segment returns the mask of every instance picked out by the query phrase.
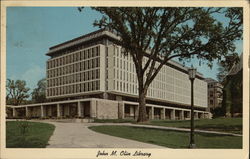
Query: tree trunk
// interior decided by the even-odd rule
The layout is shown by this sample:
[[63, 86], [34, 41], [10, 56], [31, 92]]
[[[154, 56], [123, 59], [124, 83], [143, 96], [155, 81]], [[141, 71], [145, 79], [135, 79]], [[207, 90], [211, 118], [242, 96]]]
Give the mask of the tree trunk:
[[145, 87], [143, 87], [143, 80], [141, 77], [142, 81], [139, 79], [138, 83], [139, 85], [139, 113], [138, 117], [137, 122], [144, 122], [148, 121], [146, 110], [146, 100], [147, 88]]
[[139, 114], [137, 122], [144, 122], [148, 121], [146, 110], [146, 93], [144, 92], [139, 92]]

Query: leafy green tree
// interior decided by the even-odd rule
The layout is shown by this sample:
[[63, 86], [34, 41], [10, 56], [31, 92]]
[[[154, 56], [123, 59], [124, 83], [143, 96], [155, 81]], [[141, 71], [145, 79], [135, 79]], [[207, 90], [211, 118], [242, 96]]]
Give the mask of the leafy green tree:
[[[148, 88], [161, 69], [169, 60], [173, 59], [186, 60], [194, 57], [202, 60], [206, 60], [208, 64], [211, 68], [213, 59], [220, 59], [230, 54], [235, 52], [235, 46], [234, 41], [242, 38], [242, 8], [211, 8], [189, 7], [93, 7], [91, 8], [103, 14], [102, 18], [94, 22], [94, 25], [111, 30], [118, 35], [122, 39], [117, 43], [124, 48], [126, 54], [131, 54], [135, 67], [138, 80], [139, 104], [139, 113], [138, 122], [144, 122], [148, 120], [146, 116], [146, 99]], [[228, 19], [228, 23], [220, 22], [216, 16], [222, 16], [226, 19]], [[78, 8], [80, 12], [84, 8]]]
[[46, 78], [42, 78], [44, 79], [39, 80], [37, 84], [37, 88], [34, 89], [32, 93], [32, 98], [33, 102], [38, 103], [45, 102], [46, 100]]
[[29, 96], [29, 92], [30, 88], [26, 87], [26, 82], [23, 80], [16, 80], [16, 81], [9, 79], [7, 79], [6, 89], [7, 93], [6, 99], [7, 103], [7, 104], [14, 105], [19, 105], [23, 103]]

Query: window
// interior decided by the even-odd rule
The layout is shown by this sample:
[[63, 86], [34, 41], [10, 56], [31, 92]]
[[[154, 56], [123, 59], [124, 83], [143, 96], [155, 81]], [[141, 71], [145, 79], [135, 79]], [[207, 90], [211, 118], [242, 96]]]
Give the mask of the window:
[[213, 100], [210, 100], [210, 105], [213, 105]]
[[88, 60], [87, 63], [87, 69], [90, 69], [90, 60]]
[[96, 48], [92, 48], [93, 50], [92, 49], [93, 55], [93, 57], [96, 57]]
[[99, 78], [100, 77], [99, 73], [99, 69], [97, 69], [96, 72], [96, 78]]
[[99, 59], [98, 57], [96, 60], [96, 67], [99, 67], [100, 66]]
[[98, 57], [100, 52], [99, 51], [99, 46], [97, 47], [96, 48], [96, 53], [98, 54], [96, 54]]
[[92, 82], [89, 82], [89, 91], [92, 91]]
[[213, 91], [210, 91], [209, 95], [210, 93], [210, 97], [213, 97]]
[[84, 55], [84, 59], [86, 59], [86, 57], [87, 51], [85, 49], [83, 55]]
[[100, 90], [99, 89], [100, 82], [98, 81], [96, 81], [96, 90]]
[[88, 48], [87, 53], [87, 58], [90, 58], [90, 50]]

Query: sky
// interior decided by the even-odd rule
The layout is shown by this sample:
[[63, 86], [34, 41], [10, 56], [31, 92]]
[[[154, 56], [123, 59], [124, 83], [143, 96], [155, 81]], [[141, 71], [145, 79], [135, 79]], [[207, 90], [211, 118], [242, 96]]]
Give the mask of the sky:
[[[27, 81], [27, 87], [31, 88], [31, 92], [36, 86], [37, 82], [41, 79], [46, 77], [46, 61], [50, 58], [45, 55], [48, 51], [50, 47], [72, 39], [85, 34], [89, 33], [98, 29], [97, 27], [93, 27], [94, 20], [101, 18], [101, 14], [86, 7], [83, 12], [79, 12], [76, 7], [7, 7], [7, 57], [6, 61], [7, 77], [9, 79], [17, 80], [18, 79]], [[201, 65], [195, 60], [193, 60], [192, 65], [197, 68], [198, 72], [202, 73], [204, 77], [208, 77], [216, 79], [217, 69], [217, 62], [215, 61], [212, 69], [208, 68], [207, 65]], [[238, 53], [242, 53], [242, 42], [236, 43]], [[186, 63], [189, 67], [191, 64]]]

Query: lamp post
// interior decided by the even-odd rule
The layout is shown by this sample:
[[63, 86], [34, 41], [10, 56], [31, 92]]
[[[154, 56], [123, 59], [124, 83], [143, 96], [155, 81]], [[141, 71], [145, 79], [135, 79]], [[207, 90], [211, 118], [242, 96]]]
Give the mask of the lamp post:
[[193, 66], [189, 69], [188, 70], [189, 78], [191, 82], [191, 124], [190, 139], [190, 143], [189, 148], [195, 148], [194, 135], [194, 101], [193, 88], [193, 84], [195, 79], [196, 73], [196, 69], [193, 68]]

